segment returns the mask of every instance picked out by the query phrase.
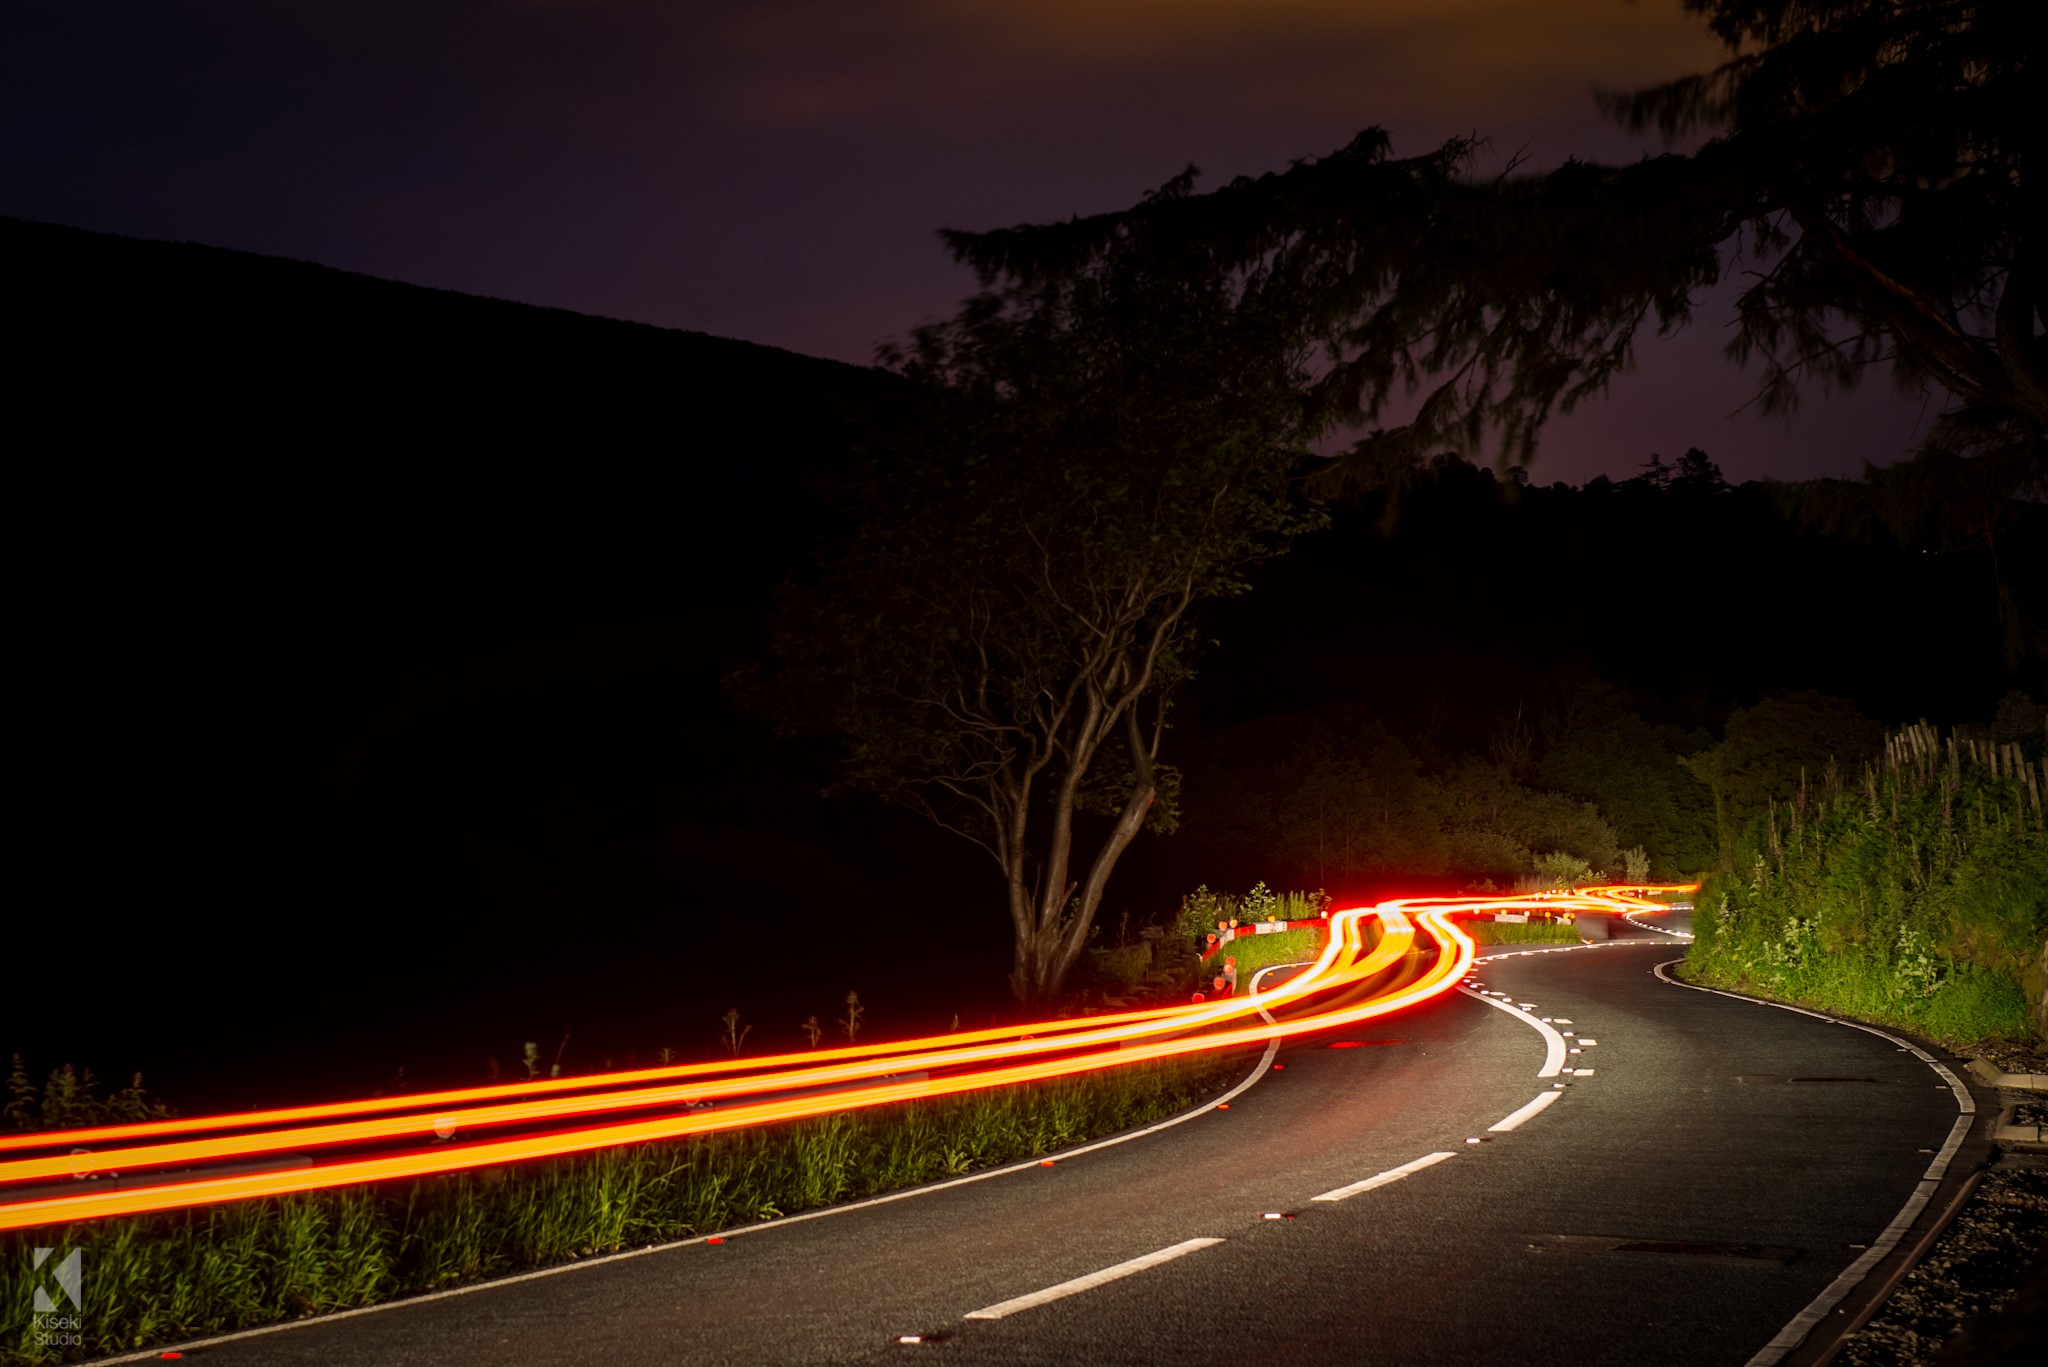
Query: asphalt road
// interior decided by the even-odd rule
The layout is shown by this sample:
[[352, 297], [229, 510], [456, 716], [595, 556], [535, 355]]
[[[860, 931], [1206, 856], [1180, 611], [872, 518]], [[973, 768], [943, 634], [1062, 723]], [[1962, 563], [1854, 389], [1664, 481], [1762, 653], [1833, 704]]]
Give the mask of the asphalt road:
[[[1957, 1097], [1920, 1058], [1862, 1030], [1661, 982], [1651, 971], [1684, 949], [1661, 936], [1482, 962], [1475, 976], [1572, 1033], [1565, 1089], [1512, 1131], [1488, 1131], [1547, 1092], [1545, 1038], [1525, 1020], [1459, 993], [1356, 1030], [1283, 1048], [1280, 1065], [1230, 1104], [1155, 1134], [1057, 1163], [872, 1206], [604, 1262], [214, 1344], [193, 1355], [210, 1364], [291, 1367], [337, 1364], [797, 1364], [932, 1361], [1003, 1364], [1282, 1362], [1290, 1364], [1744, 1364], [1851, 1264], [1896, 1217], [1957, 1122]], [[1032, 1304], [1033, 1296], [1148, 1255], [1171, 1255], [1109, 1280]], [[1437, 1154], [1451, 1155], [1335, 1201], [1315, 1199]]]

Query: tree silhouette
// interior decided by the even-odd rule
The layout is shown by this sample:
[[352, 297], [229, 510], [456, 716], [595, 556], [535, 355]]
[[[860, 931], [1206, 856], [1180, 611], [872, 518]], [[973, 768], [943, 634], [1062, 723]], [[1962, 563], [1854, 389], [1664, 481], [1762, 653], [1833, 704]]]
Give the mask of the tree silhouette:
[[[1244, 588], [1241, 570], [1317, 519], [1300, 501], [1297, 476], [1304, 463], [1301, 349], [1267, 335], [1269, 318], [1245, 300], [1239, 273], [1174, 251], [1139, 228], [1112, 236], [1090, 261], [1054, 279], [987, 290], [888, 358], [928, 396], [878, 435], [844, 485], [848, 531], [827, 554], [813, 583], [789, 595], [779, 648], [785, 667], [771, 695], [786, 722], [842, 737], [845, 783], [912, 808], [984, 849], [1000, 868], [1015, 941], [1012, 988], [1022, 1002], [1055, 995], [1083, 948], [1115, 863], [1144, 825], [1171, 830], [1176, 777], [1160, 756], [1174, 688], [1188, 673], [1200, 603]], [[1085, 812], [1108, 818], [1105, 830], [1082, 821]]]
[[[1849, 389], [1875, 369], [1947, 395], [1947, 407], [1908, 471], [1853, 491], [1836, 484], [1799, 491], [1801, 509], [1845, 527], [1878, 523], [1953, 545], [1993, 545], [2015, 503], [2048, 492], [2048, 353], [2042, 334], [2044, 199], [2034, 173], [2040, 130], [2035, 54], [2040, 28], [2034, 0], [1687, 0], [1732, 50], [1715, 71], [1603, 102], [1625, 124], [1704, 138], [1698, 149], [1615, 168], [1574, 161], [1546, 174], [1472, 178], [1473, 141], [1455, 140], [1425, 157], [1393, 159], [1385, 133], [1370, 128], [1336, 153], [1197, 195], [1156, 196], [1118, 214], [949, 238], [988, 280], [1036, 281], [1071, 269], [1135, 223], [1240, 270], [1259, 309], [1287, 313], [1322, 355], [1306, 397], [1316, 423], [1364, 432], [1325, 474], [1353, 485], [1399, 485], [1418, 463], [1449, 447], [1474, 454], [1490, 434], [1507, 463], [1529, 461], [1547, 418], [1605, 389], [1647, 327], [1664, 334], [1689, 322], [1696, 294], [1729, 278], [1742, 281], [1731, 358], [1757, 367], [1761, 408], [1786, 412], [1810, 392]], [[2024, 645], [2015, 603], [2001, 577], [2011, 651]]]

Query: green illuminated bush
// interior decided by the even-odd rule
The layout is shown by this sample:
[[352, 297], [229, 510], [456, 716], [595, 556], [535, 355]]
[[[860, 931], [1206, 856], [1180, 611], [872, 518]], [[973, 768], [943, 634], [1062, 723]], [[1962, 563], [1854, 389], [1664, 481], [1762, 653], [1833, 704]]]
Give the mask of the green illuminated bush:
[[1752, 822], [1738, 849], [1734, 871], [1711, 876], [1697, 896], [1696, 935], [1684, 972], [1697, 981], [1803, 1002], [1862, 1018], [1893, 1023], [1950, 1043], [2036, 1034], [2028, 985], [2048, 933], [2048, 830], [2044, 830], [2038, 743], [2024, 758], [2002, 751], [1995, 774], [1984, 749], [1940, 743], [1923, 727], [1890, 741], [1886, 759], [1847, 784], [1832, 775]]

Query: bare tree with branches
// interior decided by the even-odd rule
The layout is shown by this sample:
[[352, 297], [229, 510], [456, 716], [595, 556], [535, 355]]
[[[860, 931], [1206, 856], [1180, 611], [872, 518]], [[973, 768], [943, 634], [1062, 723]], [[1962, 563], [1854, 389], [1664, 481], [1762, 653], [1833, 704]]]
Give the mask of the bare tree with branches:
[[1267, 325], [1233, 270], [1165, 258], [1137, 231], [1113, 239], [1083, 268], [1052, 283], [989, 289], [890, 357], [929, 399], [883, 430], [844, 484], [851, 530], [826, 555], [814, 585], [791, 591], [779, 644], [784, 666], [776, 694], [784, 720], [843, 738], [845, 782], [914, 809], [985, 850], [998, 866], [1016, 943], [1011, 985], [1020, 1002], [1056, 995], [1081, 952], [1117, 861], [1143, 828], [1172, 829], [1177, 777], [1161, 757], [1175, 687], [1188, 676], [1202, 602], [1244, 589], [1243, 567], [1280, 549], [1319, 515], [1300, 496], [1305, 420], [1299, 350], [1245, 335]]

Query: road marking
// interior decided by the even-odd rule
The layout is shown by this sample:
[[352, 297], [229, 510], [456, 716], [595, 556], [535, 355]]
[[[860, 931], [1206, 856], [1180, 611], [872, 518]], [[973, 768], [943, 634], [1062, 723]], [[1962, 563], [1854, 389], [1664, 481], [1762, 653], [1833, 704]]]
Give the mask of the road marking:
[[1029, 1294], [1008, 1300], [968, 1313], [964, 1318], [972, 1320], [995, 1320], [1095, 1288], [1223, 1242], [1222, 1238], [1195, 1238]]
[[1533, 1100], [1489, 1128], [1489, 1132], [1503, 1132], [1512, 1131], [1559, 1099], [1562, 1093], [1554, 1090], [1537, 1095]]
[[1563, 1038], [1551, 1025], [1507, 1003], [1499, 1001], [1485, 994], [1460, 987], [1462, 993], [1503, 1011], [1539, 1032], [1546, 1041], [1546, 1057], [1542, 1069], [1536, 1074], [1540, 1078], [1556, 1077], [1563, 1067], [1565, 1059], [1565, 1046]]
[[1869, 1276], [1878, 1264], [1901, 1242], [1932, 1198], [1972, 1124], [1977, 1108], [1967, 1089], [1956, 1075], [1931, 1055], [1899, 1037], [1873, 1027], [1789, 1005], [1686, 983], [1673, 977], [1666, 971], [1684, 960], [1672, 960], [1656, 965], [1651, 972], [1667, 984], [1805, 1015], [1827, 1023], [1844, 1025], [1881, 1038], [1915, 1055], [1938, 1074], [1955, 1097], [1960, 1111], [1948, 1138], [1897, 1215], [1865, 1251], [1750, 1359], [1746, 1367], [1772, 1367], [1801, 1345], [1818, 1325]]
[[1311, 1199], [1321, 1202], [1335, 1202], [1395, 1182], [1444, 1160], [1457, 1156], [1452, 1152], [1445, 1151], [1430, 1154], [1358, 1182], [1323, 1193]]

